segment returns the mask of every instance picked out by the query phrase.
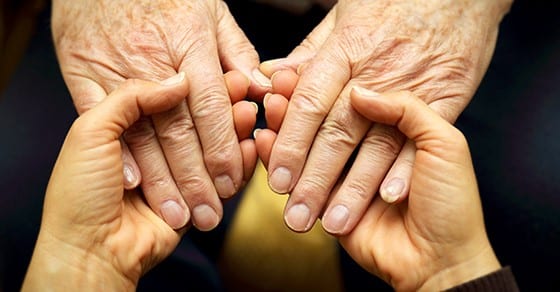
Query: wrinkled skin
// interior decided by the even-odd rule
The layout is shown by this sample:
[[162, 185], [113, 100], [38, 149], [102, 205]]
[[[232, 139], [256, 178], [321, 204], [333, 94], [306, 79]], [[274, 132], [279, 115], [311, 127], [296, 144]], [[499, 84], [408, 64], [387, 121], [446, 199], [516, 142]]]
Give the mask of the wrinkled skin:
[[[134, 291], [139, 278], [172, 252], [189, 226], [174, 230], [148, 206], [140, 189], [124, 191], [122, 165], [122, 150], [119, 139], [123, 132], [142, 116], [160, 113], [170, 109], [183, 101], [185, 92], [190, 88], [184, 74], [170, 84], [161, 84], [138, 80], [128, 80], [92, 109], [84, 113], [75, 121], [70, 129], [53, 170], [46, 194], [40, 231], [32, 260], [23, 287], [23, 291], [51, 290], [88, 291]], [[254, 106], [245, 100], [234, 104], [234, 117], [237, 133], [250, 132], [254, 126], [254, 120], [248, 117], [256, 115]], [[246, 164], [254, 164], [257, 158], [254, 146], [245, 148], [244, 157]], [[226, 80], [233, 82], [231, 74], [226, 76]], [[246, 93], [246, 89], [234, 94]]]
[[124, 134], [123, 150], [125, 187], [131, 189], [140, 185], [150, 206], [174, 228], [181, 228], [187, 223], [177, 217], [163, 214], [164, 205], [174, 203], [191, 212], [194, 226], [202, 230], [211, 230], [219, 223], [223, 212], [220, 198], [229, 198], [242, 188], [252, 174], [244, 171], [255, 168], [243, 165], [242, 149], [235, 132], [231, 103], [222, 73], [235, 69], [243, 73], [250, 81], [249, 96], [262, 97], [269, 85], [269, 80], [256, 70], [259, 60], [257, 53], [237, 25], [223, 1], [213, 0], [178, 1], [162, 0], [151, 1], [97, 0], [64, 1], [54, 0], [53, 4], [52, 27], [56, 50], [62, 73], [78, 112], [82, 114], [103, 99], [125, 79], [138, 78], [149, 80], [162, 80], [180, 71], [185, 72], [191, 86], [190, 94], [185, 96], [185, 101], [169, 112], [140, 120]]
[[[405, 1], [380, 0], [376, 1], [347, 0], [338, 2], [308, 37], [287, 58], [264, 62], [260, 68], [268, 77], [281, 70], [291, 70], [298, 73], [299, 78], [289, 98], [286, 112], [272, 115], [284, 117], [273, 146], [268, 155], [269, 186], [276, 192], [290, 194], [285, 211], [285, 221], [290, 228], [299, 232], [307, 232], [318, 218], [322, 216], [322, 224], [326, 231], [339, 235], [346, 234], [356, 225], [377, 192], [391, 194], [393, 202], [402, 201], [408, 193], [410, 177], [414, 160], [414, 144], [406, 141], [403, 135], [393, 127], [371, 122], [356, 112], [350, 105], [349, 92], [355, 86], [378, 91], [410, 90], [448, 121], [453, 123], [469, 102], [484, 75], [493, 53], [500, 21], [511, 5], [510, 1], [445, 0]], [[266, 111], [276, 111], [275, 107], [266, 107]], [[335, 189], [338, 180], [340, 186]]]

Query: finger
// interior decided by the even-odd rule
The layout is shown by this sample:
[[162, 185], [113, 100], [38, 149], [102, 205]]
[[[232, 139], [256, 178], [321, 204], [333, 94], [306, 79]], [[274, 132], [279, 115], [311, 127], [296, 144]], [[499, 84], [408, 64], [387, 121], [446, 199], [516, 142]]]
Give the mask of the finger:
[[288, 106], [288, 99], [281, 95], [277, 94], [272, 94], [268, 93], [263, 101], [265, 112], [265, 117], [267, 128], [272, 130], [278, 132], [281, 126], [287, 110]]
[[436, 152], [442, 151], [442, 149], [431, 149], [437, 144], [448, 142], [453, 144], [454, 138], [458, 135], [458, 130], [429, 107], [426, 103], [409, 92], [405, 91], [380, 95], [374, 92], [361, 88], [356, 87], [352, 91], [352, 105], [362, 114], [367, 118], [373, 121], [395, 126], [410, 139], [414, 140], [418, 150], [428, 150]]
[[237, 135], [239, 140], [244, 140], [250, 137], [255, 125], [257, 117], [258, 110], [258, 106], [255, 102], [241, 101], [233, 105], [233, 116]]
[[401, 149], [404, 142], [404, 136], [394, 127], [381, 124], [374, 124], [365, 136], [361, 143], [354, 160], [349, 161], [350, 167], [340, 186], [337, 191], [331, 194], [331, 200], [328, 204], [322, 219], [322, 226], [327, 232], [337, 235], [344, 235], [351, 231], [361, 219], [361, 218], [371, 203], [387, 171], [393, 163]]
[[168, 110], [181, 102], [189, 87], [183, 72], [165, 81], [160, 84], [133, 79], [127, 81], [104, 99], [97, 104], [93, 109], [86, 112], [78, 118], [81, 127], [90, 134], [94, 133], [97, 134], [90, 139], [101, 145], [118, 140], [125, 130], [129, 128], [143, 115], [149, 115]]
[[124, 188], [128, 190], [134, 189], [140, 185], [141, 181], [141, 177], [139, 167], [134, 159], [132, 154], [125, 141], [121, 137], [121, 145], [123, 165], [124, 184]]
[[306, 63], [313, 58], [326, 41], [331, 34], [333, 30], [336, 19], [336, 10], [332, 8], [326, 16], [313, 30], [304, 40], [301, 44], [296, 47], [288, 56], [287, 58], [276, 59], [263, 62], [259, 67], [260, 71], [264, 73], [267, 76], [271, 77], [276, 72], [282, 70], [289, 70], [296, 72], [298, 67], [302, 64]]
[[229, 71], [224, 74], [224, 78], [227, 89], [229, 93], [230, 98], [232, 105], [242, 100], [246, 97], [251, 81], [244, 75], [240, 71], [235, 70]]
[[[291, 193], [286, 206], [285, 218], [287, 226], [296, 231], [305, 232], [310, 228], [324, 209], [335, 184], [342, 173], [352, 154], [360, 143], [370, 127], [371, 123], [352, 108], [349, 98], [349, 89], [345, 89], [337, 99], [316, 135], [306, 160], [303, 171]], [[336, 207], [337, 215], [331, 214], [333, 218], [338, 216], [336, 227], [344, 227], [346, 219], [351, 215], [353, 206], [347, 204]], [[334, 223], [334, 220], [326, 220], [325, 228], [331, 232], [337, 232], [330, 223]], [[363, 204], [362, 200], [354, 200], [354, 204]], [[301, 210], [305, 210], [307, 217], [302, 217]], [[294, 207], [299, 213], [292, 213]], [[277, 138], [275, 146], [279, 143]]]
[[246, 186], [251, 179], [255, 170], [258, 158], [254, 139], [246, 139], [242, 141], [241, 140], [240, 145], [243, 157], [244, 174], [244, 178], [242, 186]]
[[[243, 164], [241, 152], [233, 120], [231, 101], [222, 75], [222, 71], [217, 54], [216, 39], [210, 33], [201, 35], [201, 39], [208, 47], [204, 49], [192, 50], [187, 53], [186, 58], [180, 63], [180, 68], [186, 72], [191, 86], [190, 93], [187, 97], [187, 102], [198, 137], [201, 150], [189, 153], [189, 156], [204, 156], [204, 164], [198, 168], [205, 167], [218, 195], [222, 198], [227, 198], [232, 196], [238, 191], [243, 179]], [[166, 156], [173, 161], [179, 161], [183, 160], [181, 164], [190, 166], [178, 152], [175, 156], [172, 152], [183, 147], [175, 147], [166, 152]], [[208, 192], [202, 196], [208, 198], [217, 194]], [[162, 144], [163, 149], [168, 147]]]
[[272, 93], [279, 94], [284, 96], [289, 99], [291, 97], [299, 79], [299, 76], [295, 72], [288, 70], [281, 70], [283, 71], [278, 71], [273, 74], [271, 78], [272, 86]]
[[259, 157], [265, 167], [267, 169], [273, 144], [276, 138], [276, 132], [268, 129], [257, 129], [254, 131], [255, 143], [256, 149]]
[[405, 144], [394, 163], [381, 184], [379, 192], [383, 200], [388, 203], [397, 203], [404, 200], [407, 196], [409, 191], [412, 172], [416, 149], [414, 142], [409, 139]]
[[[299, 79], [298, 84], [290, 100], [286, 114], [270, 156], [269, 169], [269, 186], [277, 193], [290, 193], [299, 179], [309, 151], [317, 132], [343, 88], [351, 76], [350, 67], [341, 65], [348, 63], [345, 55], [338, 55], [341, 51], [337, 42], [333, 40], [332, 44], [325, 44], [328, 48], [323, 50], [311, 61], [307, 64]], [[309, 222], [304, 226], [311, 226], [313, 218], [309, 217]], [[307, 212], [306, 206], [301, 206], [301, 212]], [[294, 215], [302, 218], [302, 223], [307, 216]]]
[[[160, 144], [161, 154], [167, 161], [159, 159], [143, 160], [151, 163], [150, 170], [160, 170], [156, 173], [150, 173], [150, 178], [146, 175], [144, 181], [149, 181], [143, 184], [152, 190], [145, 190], [149, 203], [153, 206], [164, 202], [160, 194], [167, 194], [163, 192], [155, 192], [156, 188], [161, 188], [167, 192], [173, 191], [173, 195], [179, 200], [184, 200], [191, 211], [193, 224], [198, 230], [207, 231], [215, 228], [221, 219], [223, 210], [211, 178], [206, 169], [196, 129], [186, 103], [182, 102], [176, 107], [166, 112], [155, 114], [152, 118], [153, 124], [157, 138], [141, 142], [148, 145], [154, 140], [157, 145], [148, 146], [142, 155], [147, 158]], [[147, 133], [137, 136], [146, 139]], [[150, 184], [149, 180], [155, 180]], [[160, 165], [160, 161], [165, 162]]]
[[220, 7], [218, 17], [218, 26], [217, 39], [219, 55], [223, 66], [226, 71], [234, 69], [238, 70], [250, 79], [251, 83], [248, 94], [252, 98], [258, 101], [262, 101], [262, 98], [266, 92], [270, 91], [271, 85], [269, 78], [262, 74], [258, 68], [260, 61], [258, 54], [253, 46], [240, 28], [231, 14], [225, 2], [220, 1]]

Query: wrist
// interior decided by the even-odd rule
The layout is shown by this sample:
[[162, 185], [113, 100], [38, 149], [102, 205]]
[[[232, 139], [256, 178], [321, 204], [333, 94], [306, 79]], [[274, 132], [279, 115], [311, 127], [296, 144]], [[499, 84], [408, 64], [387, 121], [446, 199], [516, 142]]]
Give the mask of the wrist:
[[442, 291], [481, 277], [499, 270], [501, 266], [493, 250], [489, 244], [483, 251], [463, 262], [446, 267], [429, 277], [417, 291]]
[[126, 277], [111, 264], [110, 260], [101, 257], [91, 250], [85, 250], [43, 234], [39, 236], [35, 249], [22, 286], [22, 291], [52, 290], [85, 291], [133, 291], [135, 290], [138, 279], [130, 279]]

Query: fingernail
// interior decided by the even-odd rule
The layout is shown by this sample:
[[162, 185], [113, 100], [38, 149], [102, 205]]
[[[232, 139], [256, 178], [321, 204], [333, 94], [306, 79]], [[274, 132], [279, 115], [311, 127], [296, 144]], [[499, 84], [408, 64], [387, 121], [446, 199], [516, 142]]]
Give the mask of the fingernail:
[[180, 73], [160, 82], [161, 85], [168, 86], [174, 85], [179, 83], [182, 82], [185, 76], [185, 74], [184, 72], [180, 72]]
[[125, 163], [123, 167], [123, 172], [125, 183], [124, 183], [127, 188], [132, 188], [137, 186], [138, 180], [137, 182], [137, 177], [135, 174], [134, 170], [130, 164], [126, 163]]
[[355, 91], [359, 94], [368, 97], [376, 97], [380, 96], [378, 93], [358, 86], [354, 86], [353, 89]]
[[160, 211], [164, 220], [170, 227], [174, 229], [178, 229], [184, 226], [188, 219], [185, 210], [176, 202], [172, 200], [168, 200], [161, 204]]
[[303, 63], [301, 64], [297, 67], [296, 72], [297, 75], [301, 75], [301, 74], [306, 67], [307, 67], [307, 63]]
[[383, 200], [388, 203], [392, 203], [398, 200], [402, 194], [403, 191], [405, 186], [404, 181], [400, 178], [396, 177], [391, 179], [383, 189], [381, 189], [380, 194]]
[[341, 233], [347, 222], [349, 217], [349, 212], [348, 208], [342, 205], [337, 205], [329, 211], [323, 218], [322, 223], [323, 227], [327, 232], [335, 234]]
[[263, 99], [263, 105], [265, 108], [265, 109], [267, 108], [267, 104], [269, 99], [272, 95], [272, 93], [266, 93]]
[[295, 231], [303, 232], [309, 229], [310, 214], [310, 210], [306, 205], [302, 204], [298, 204], [291, 207], [288, 211], [285, 216], [285, 221], [289, 228]]
[[258, 135], [259, 132], [263, 130], [261, 129], [255, 129], [253, 132], [253, 138], [256, 139]]
[[278, 63], [282, 62], [283, 61], [287, 59], [285, 58], [276, 58], [278, 59], [273, 59], [265, 61], [261, 63], [261, 66], [274, 66]]
[[208, 231], [213, 229], [219, 224], [220, 220], [219, 216], [217, 214], [214, 209], [207, 205], [203, 204], [204, 205], [199, 205], [192, 210], [193, 220], [193, 225], [198, 229], [202, 231]]
[[214, 184], [218, 193], [218, 195], [222, 198], [228, 198], [232, 196], [236, 193], [236, 190], [234, 184], [232, 180], [229, 176], [225, 175], [221, 175], [217, 177], [216, 177], [214, 181]]
[[272, 190], [277, 193], [282, 194], [289, 193], [292, 179], [292, 176], [290, 172], [287, 168], [283, 167], [278, 167], [280, 168], [275, 169], [271, 175], [269, 181], [269, 185]]
[[249, 102], [254, 106], [256, 114], [258, 114], [259, 110], [259, 107], [257, 103], [255, 102]]
[[252, 72], [253, 77], [258, 84], [263, 87], [271, 87], [272, 85], [268, 77], [267, 77], [258, 69], [254, 69]]

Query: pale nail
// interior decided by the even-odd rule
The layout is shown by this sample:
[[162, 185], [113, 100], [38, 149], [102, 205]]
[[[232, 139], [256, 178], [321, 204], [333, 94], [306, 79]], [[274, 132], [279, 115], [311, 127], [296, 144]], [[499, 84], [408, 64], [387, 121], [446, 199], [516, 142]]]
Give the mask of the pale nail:
[[281, 194], [285, 194], [289, 192], [291, 184], [292, 178], [291, 172], [287, 168], [283, 167], [278, 167], [280, 168], [275, 169], [271, 175], [269, 181], [269, 185], [272, 190], [277, 193]]
[[183, 227], [186, 223], [188, 219], [185, 210], [176, 202], [172, 200], [168, 200], [161, 204], [160, 211], [164, 220], [171, 228], [176, 229]]
[[217, 214], [214, 209], [207, 205], [203, 204], [196, 207], [192, 210], [193, 221], [193, 225], [198, 229], [202, 231], [208, 231], [213, 229], [220, 223], [220, 218]]
[[302, 204], [298, 204], [291, 207], [287, 212], [285, 216], [285, 222], [292, 230], [302, 232], [307, 231], [309, 228], [310, 214], [310, 210], [306, 205]]
[[258, 69], [254, 69], [252, 72], [253, 77], [258, 84], [263, 87], [271, 87], [272, 85], [268, 77], [267, 77]]
[[132, 188], [136, 186], [137, 184], [137, 177], [135, 174], [134, 170], [130, 164], [125, 163], [123, 167], [123, 173], [125, 181], [125, 183], [124, 183], [127, 188]]
[[228, 198], [234, 195], [237, 191], [232, 180], [229, 176], [225, 175], [222, 175], [215, 178], [214, 183], [215, 186], [218, 194], [221, 198]]
[[396, 177], [391, 179], [390, 180], [384, 188], [380, 190], [380, 194], [383, 200], [388, 203], [392, 203], [396, 201], [400, 198], [405, 187], [404, 181], [400, 178]]
[[184, 72], [180, 72], [180, 73], [160, 82], [161, 85], [168, 86], [174, 85], [179, 83], [182, 82], [185, 77], [185, 73]]
[[335, 234], [342, 232], [349, 218], [349, 212], [348, 208], [342, 205], [337, 205], [329, 211], [323, 218], [322, 223], [323, 227], [327, 232]]

